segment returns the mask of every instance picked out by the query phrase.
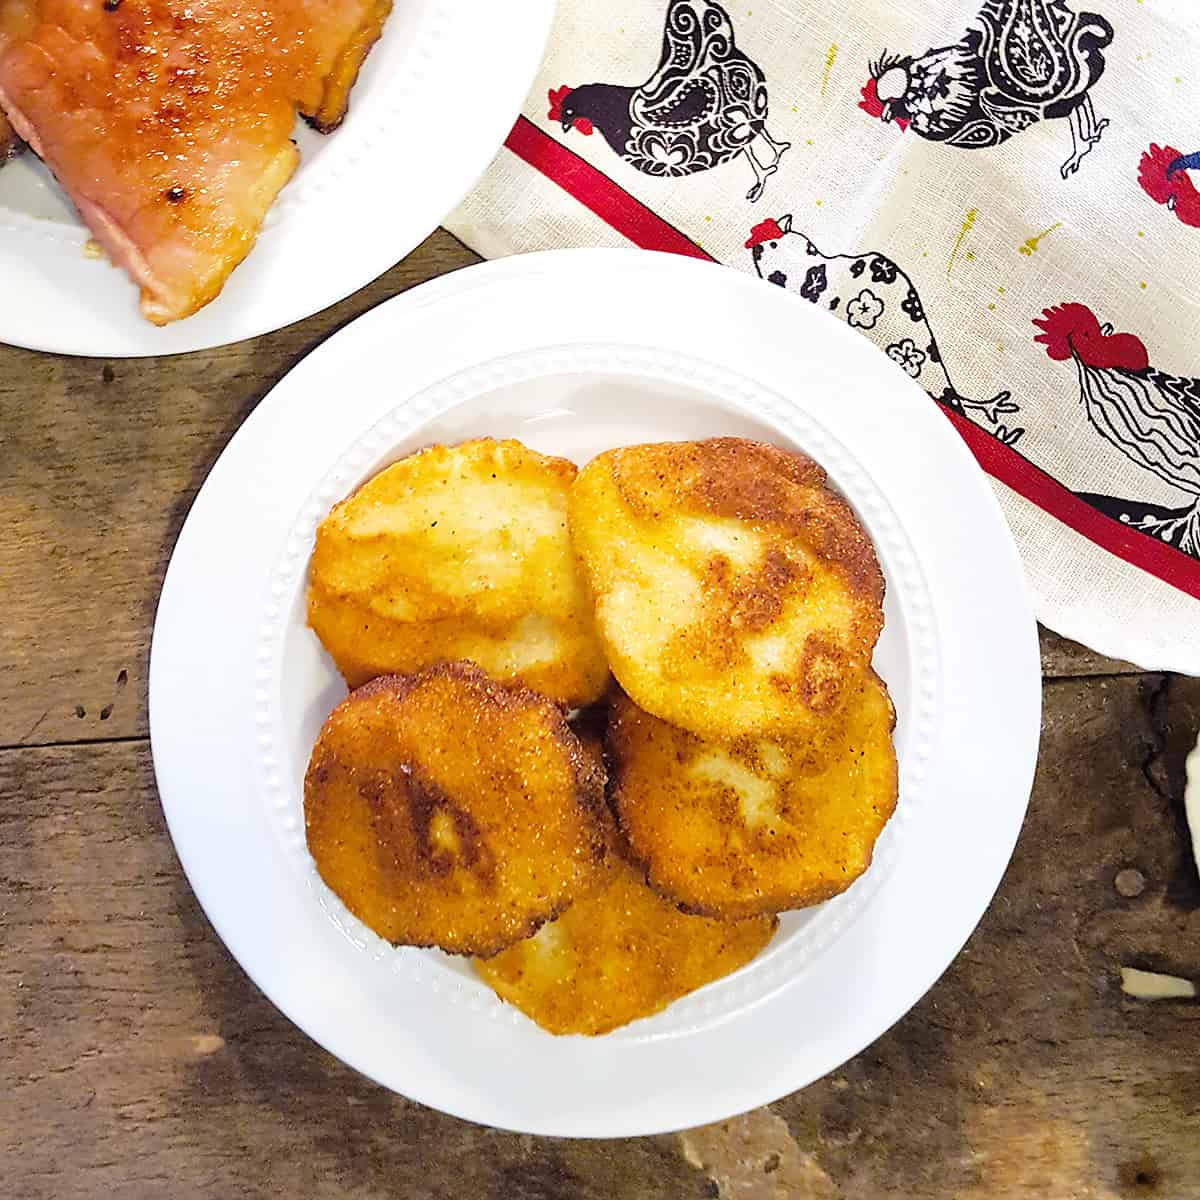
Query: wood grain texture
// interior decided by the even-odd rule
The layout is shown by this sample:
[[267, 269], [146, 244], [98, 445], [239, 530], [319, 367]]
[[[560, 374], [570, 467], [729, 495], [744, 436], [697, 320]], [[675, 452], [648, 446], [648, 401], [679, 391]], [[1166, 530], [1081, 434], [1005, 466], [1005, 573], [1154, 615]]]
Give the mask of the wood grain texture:
[[[923, 1001], [888, 1034], [832, 1077], [743, 1120], [675, 1137], [608, 1142], [542, 1141], [478, 1129], [397, 1098], [341, 1067], [278, 1014], [232, 962], [199, 911], [167, 840], [144, 741], [0, 751], [0, 1037], [0, 1154], [12, 1195], [31, 1200], [81, 1194], [125, 1197], [403, 1197], [407, 1200], [690, 1200], [703, 1196], [935, 1200], [1200, 1198], [1200, 1073], [1196, 1058], [1200, 1005], [1134, 1003], [1120, 996], [1115, 973], [1123, 961], [1200, 976], [1200, 885], [1178, 837], [1183, 755], [1200, 717], [1200, 681], [1126, 677], [1047, 684], [1043, 755], [1028, 821], [999, 895], [961, 956]], [[1127, 900], [1112, 885], [1117, 872], [1131, 865], [1145, 874], [1145, 891]]]
[[1045, 678], [1056, 678], [1140, 673], [1140, 668], [1122, 660], [1111, 659], [1044, 627], [1039, 627], [1042, 671]]
[[168, 841], [155, 790], [146, 736], [146, 670], [155, 603], [170, 551], [196, 491], [236, 427], [283, 373], [339, 325], [412, 284], [475, 260], [470, 252], [440, 233], [371, 287], [308, 322], [238, 346], [169, 360], [112, 362], [48, 357], [0, 347], [0, 944], [0, 1195], [30, 1200], [99, 1195], [126, 1198], [402, 1197], [406, 1200], [1026, 1200], [1200, 1200], [1200, 1005], [1132, 1003], [1119, 993], [1116, 970], [1123, 963], [1200, 977], [1200, 886], [1183, 837], [1182, 763], [1200, 725], [1200, 682], [1141, 673], [1042, 630], [1046, 702], [1041, 761], [1028, 821], [999, 894], [965, 951], [908, 1017], [830, 1079], [740, 1119], [673, 1137], [606, 1142], [541, 1141], [473, 1127], [384, 1092], [332, 1059], [286, 1021], [241, 973], [200, 913]]
[[291, 367], [336, 329], [380, 302], [420, 282], [478, 260], [448, 234], [438, 233], [380, 279], [340, 304], [298, 325], [231, 347], [168, 359], [107, 361], [47, 356], [0, 345], [0, 613], [0, 745], [27, 745], [145, 735], [146, 674], [155, 604], [171, 550], [194, 496], [223, 447], [256, 404]]
[[630, 1141], [618, 1157], [584, 1143], [577, 1147], [491, 1132], [414, 1105], [364, 1080], [314, 1045], [271, 1006], [233, 963], [201, 913], [173, 854], [155, 792], [148, 747], [139, 742], [0, 752], [0, 796], [5, 797], [0, 844], [0, 910], [5, 950], [0, 962], [0, 1159], [7, 1177], [0, 1193], [24, 1200], [55, 1200], [64, 1196], [263, 1198], [401, 1197], [405, 1200], [580, 1197], [597, 1200], [702, 1194], [702, 1178], [664, 1143]]

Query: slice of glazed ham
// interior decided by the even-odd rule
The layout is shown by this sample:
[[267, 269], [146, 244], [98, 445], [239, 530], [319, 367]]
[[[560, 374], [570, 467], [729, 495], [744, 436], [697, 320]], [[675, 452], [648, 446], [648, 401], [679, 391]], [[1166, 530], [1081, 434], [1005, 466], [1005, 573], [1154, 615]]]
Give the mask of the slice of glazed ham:
[[158, 325], [189, 316], [213, 299], [252, 246], [269, 207], [298, 165], [298, 151], [290, 139], [297, 108], [325, 129], [337, 123], [361, 61], [375, 40], [390, 5], [373, 0], [148, 0], [0, 0], [0, 103], [16, 131], [47, 163], [112, 261], [125, 268], [141, 289], [142, 314]]

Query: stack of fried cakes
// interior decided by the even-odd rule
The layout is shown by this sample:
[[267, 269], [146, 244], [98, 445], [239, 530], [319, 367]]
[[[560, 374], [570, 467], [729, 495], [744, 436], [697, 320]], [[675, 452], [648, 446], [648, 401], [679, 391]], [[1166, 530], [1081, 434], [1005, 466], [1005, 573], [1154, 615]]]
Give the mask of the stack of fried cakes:
[[867, 534], [815, 462], [769, 445], [725, 438], [628, 447], [599, 455], [582, 470], [513, 442], [487, 439], [425, 450], [393, 464], [336, 507], [319, 529], [310, 571], [309, 621], [354, 692], [329, 717], [314, 749], [305, 783], [307, 841], [321, 876], [354, 914], [387, 940], [475, 956], [477, 970], [495, 991], [551, 1032], [599, 1034], [650, 1013], [749, 962], [771, 940], [780, 911], [820, 902], [844, 890], [868, 867], [876, 839], [895, 807], [897, 783], [891, 700], [869, 663], [882, 626], [883, 579]]
[[896, 805], [897, 775], [891, 740], [894, 715], [885, 687], [869, 666], [882, 625], [883, 580], [872, 545], [848, 503], [829, 487], [823, 469], [805, 456], [735, 438], [628, 447], [599, 455], [579, 476], [571, 495], [571, 533], [594, 599], [598, 631], [622, 693], [614, 701], [608, 735], [611, 798], [623, 833], [652, 886], [692, 912], [724, 917], [772, 913], [819, 902], [844, 890], [868, 867], [874, 843]]

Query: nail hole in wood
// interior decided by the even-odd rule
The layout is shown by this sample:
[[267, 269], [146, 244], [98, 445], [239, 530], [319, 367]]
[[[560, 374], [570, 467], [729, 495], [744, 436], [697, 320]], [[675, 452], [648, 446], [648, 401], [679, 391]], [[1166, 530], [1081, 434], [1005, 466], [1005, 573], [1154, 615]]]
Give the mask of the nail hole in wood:
[[1161, 1174], [1154, 1162], [1144, 1157], [1137, 1160], [1120, 1164], [1118, 1168], [1118, 1176], [1124, 1196], [1148, 1197], [1160, 1194]]

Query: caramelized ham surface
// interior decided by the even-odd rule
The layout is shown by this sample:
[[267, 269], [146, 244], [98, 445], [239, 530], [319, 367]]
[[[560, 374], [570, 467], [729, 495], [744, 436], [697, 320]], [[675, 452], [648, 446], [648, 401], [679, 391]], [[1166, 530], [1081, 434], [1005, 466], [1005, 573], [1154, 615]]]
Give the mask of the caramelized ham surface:
[[306, 39], [308, 58], [296, 97], [299, 111], [320, 131], [329, 132], [341, 122], [347, 109], [350, 94], [361, 66], [371, 48], [378, 39], [392, 7], [393, 0], [294, 0], [293, 24]]
[[290, 139], [297, 109], [325, 130], [339, 121], [359, 66], [383, 25], [391, 0], [82, 0], [0, 0], [0, 103], [16, 130], [46, 162], [112, 260], [125, 268], [141, 289], [143, 315], [158, 325], [188, 316], [216, 297], [230, 273], [250, 250], [269, 207], [296, 168], [299, 153]]

